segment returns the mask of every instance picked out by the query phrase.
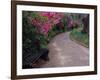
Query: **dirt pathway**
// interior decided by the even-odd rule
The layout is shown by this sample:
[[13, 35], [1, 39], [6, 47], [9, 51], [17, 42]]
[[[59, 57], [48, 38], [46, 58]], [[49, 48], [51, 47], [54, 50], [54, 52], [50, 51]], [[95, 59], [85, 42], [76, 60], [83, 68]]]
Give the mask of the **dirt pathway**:
[[49, 56], [50, 60], [45, 64], [41, 66], [44, 67], [66, 67], [71, 66], [69, 67], [74, 66], [85, 66], [89, 65], [89, 49], [82, 46], [78, 44], [71, 40], [70, 40], [69, 36], [69, 32], [65, 32], [67, 33], [62, 33], [54, 37], [48, 45], [49, 51], [50, 49]]

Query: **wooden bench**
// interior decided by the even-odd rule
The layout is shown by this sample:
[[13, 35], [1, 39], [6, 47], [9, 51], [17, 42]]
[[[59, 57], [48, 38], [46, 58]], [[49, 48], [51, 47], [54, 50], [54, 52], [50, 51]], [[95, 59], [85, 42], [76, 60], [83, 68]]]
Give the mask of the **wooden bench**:
[[22, 65], [23, 69], [32, 68], [34, 67], [32, 65], [38, 61], [40, 59], [45, 60], [43, 61], [48, 61], [49, 59], [48, 55], [49, 51], [48, 49], [44, 48], [43, 49], [39, 49], [41, 50], [34, 52], [36, 53], [32, 53], [32, 51], [27, 49], [26, 48], [26, 52], [23, 52], [23, 58], [22, 62], [23, 66]]

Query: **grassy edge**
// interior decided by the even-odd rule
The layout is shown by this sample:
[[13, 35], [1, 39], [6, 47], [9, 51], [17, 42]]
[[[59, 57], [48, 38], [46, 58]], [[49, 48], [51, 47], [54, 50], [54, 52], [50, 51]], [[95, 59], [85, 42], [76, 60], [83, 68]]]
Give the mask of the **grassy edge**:
[[84, 43], [83, 43], [79, 40], [75, 38], [71, 35], [71, 31], [70, 33], [70, 39], [75, 42], [85, 47], [89, 48], [89, 46]]

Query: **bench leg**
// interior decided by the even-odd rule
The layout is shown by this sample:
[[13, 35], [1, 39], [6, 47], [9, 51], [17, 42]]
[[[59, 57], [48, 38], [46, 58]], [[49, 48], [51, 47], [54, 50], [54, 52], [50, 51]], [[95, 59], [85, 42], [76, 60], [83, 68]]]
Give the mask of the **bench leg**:
[[46, 49], [41, 50], [43, 51], [43, 56], [42, 54], [40, 58], [46, 61], [49, 61], [49, 55], [48, 57], [49, 51], [50, 50]]

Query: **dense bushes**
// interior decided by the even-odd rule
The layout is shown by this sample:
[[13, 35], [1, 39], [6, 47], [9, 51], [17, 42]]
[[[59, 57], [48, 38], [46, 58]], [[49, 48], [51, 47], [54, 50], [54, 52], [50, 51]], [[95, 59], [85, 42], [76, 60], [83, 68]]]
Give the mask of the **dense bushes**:
[[[28, 48], [32, 49], [30, 48], [37, 50], [41, 48], [46, 48], [46, 47], [48, 43], [52, 38], [53, 37], [57, 34], [63, 32], [64, 32], [68, 30], [72, 30], [72, 29], [81, 27], [81, 29], [83, 25], [82, 33], [83, 32], [88, 32], [89, 20], [89, 15], [85, 14], [81, 14], [69, 13], [65, 13], [49, 12], [37, 12], [27, 11], [23, 11], [23, 48]], [[81, 34], [80, 32], [79, 34]]]
[[80, 28], [78, 29], [74, 29], [72, 30], [70, 35], [72, 39], [76, 39], [74, 40], [79, 41], [77, 42], [84, 46], [87, 47], [89, 47], [89, 38], [87, 33], [84, 33], [84, 35], [81, 31], [83, 30]]

